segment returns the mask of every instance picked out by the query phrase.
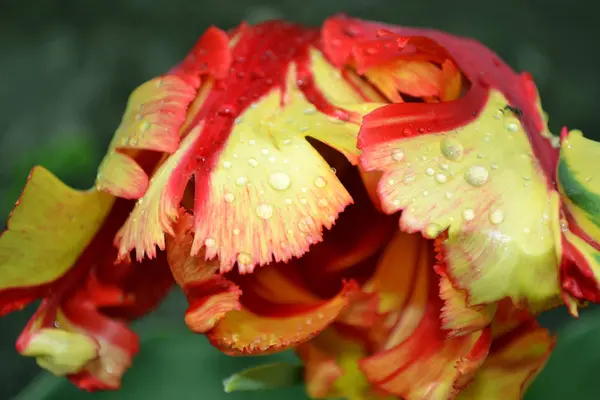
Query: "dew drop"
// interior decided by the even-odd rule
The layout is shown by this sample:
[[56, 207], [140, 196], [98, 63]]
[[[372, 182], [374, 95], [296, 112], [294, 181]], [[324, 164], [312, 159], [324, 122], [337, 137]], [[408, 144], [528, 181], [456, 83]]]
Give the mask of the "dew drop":
[[306, 115], [308, 115], [315, 114], [317, 112], [317, 108], [314, 106], [312, 106], [307, 108], [302, 112]]
[[473, 220], [475, 217], [475, 213], [473, 209], [467, 209], [463, 211], [462, 215], [464, 220], [469, 221]]
[[265, 148], [263, 149], [261, 149], [261, 153], [264, 155], [268, 155], [269, 154], [269, 150]]
[[247, 178], [245, 176], [241, 176], [236, 179], [236, 183], [238, 186], [242, 186], [246, 184], [247, 182]]
[[307, 204], [307, 199], [303, 197], [299, 199], [299, 202], [304, 205]]
[[254, 145], [256, 142], [256, 140], [252, 139], [250, 141], [249, 139], [249, 144], [252, 145]]
[[416, 177], [413, 173], [407, 173], [404, 178], [403, 181], [408, 184], [409, 183], [411, 183], [415, 181]]
[[293, 202], [291, 198], [286, 198], [284, 201], [286, 205], [291, 205]]
[[226, 193], [224, 196], [224, 200], [228, 203], [232, 203], [234, 201], [235, 197], [232, 193]]
[[465, 178], [468, 183], [474, 186], [481, 186], [487, 182], [489, 178], [489, 172], [485, 167], [481, 166], [472, 166], [465, 174]]
[[268, 162], [274, 163], [276, 162], [276, 158], [274, 156], [270, 156], [268, 160], [270, 161]]
[[287, 189], [290, 185], [291, 181], [290, 176], [283, 172], [279, 171], [272, 173], [269, 177], [269, 183], [271, 187], [277, 190], [283, 190]]
[[509, 123], [506, 125], [506, 129], [511, 132], [517, 132], [519, 129], [518, 124], [514, 123]]
[[224, 161], [223, 163], [223, 167], [226, 169], [227, 169], [231, 168], [232, 164], [232, 163], [228, 161]]
[[319, 188], [323, 188], [326, 186], [326, 182], [324, 178], [322, 177], [317, 177], [314, 182], [315, 186], [316, 186]]
[[449, 160], [454, 161], [459, 161], [463, 156], [464, 151], [462, 144], [458, 140], [451, 138], [445, 138], [441, 143], [441, 151], [444, 156]]
[[489, 219], [491, 223], [496, 225], [501, 223], [504, 219], [504, 215], [502, 211], [500, 210], [494, 210], [490, 215]]
[[216, 243], [215, 239], [211, 238], [212, 237], [207, 237], [204, 242], [204, 245], [207, 247], [212, 247], [216, 245]]
[[446, 183], [447, 181], [447, 176], [445, 174], [439, 173], [438, 173], [435, 178], [435, 180], [439, 183]]
[[149, 130], [151, 126], [151, 123], [147, 121], [145, 121], [140, 124], [139, 129], [140, 132], [143, 133]]
[[260, 204], [256, 209], [256, 212], [259, 217], [260, 218], [265, 220], [271, 218], [273, 214], [273, 208], [271, 205], [262, 203], [264, 204]]
[[328, 200], [325, 198], [320, 198], [318, 201], [318, 205], [323, 208], [328, 206]]
[[441, 165], [440, 163], [440, 168], [444, 170], [448, 170], [449, 168], [448, 164], [442, 163]]
[[236, 229], [235, 227], [232, 231], [235, 236], [239, 235], [240, 231], [240, 229], [236, 227]]
[[427, 168], [426, 171], [426, 175], [431, 176], [433, 176], [435, 174], [435, 170], [432, 168]]
[[249, 158], [251, 159], [248, 159], [248, 164], [253, 167], [259, 166], [257, 165], [259, 164], [257, 160], [253, 158]]
[[395, 149], [394, 151], [393, 149], [391, 156], [394, 161], [400, 161], [404, 159], [405, 155], [403, 151], [401, 150]]

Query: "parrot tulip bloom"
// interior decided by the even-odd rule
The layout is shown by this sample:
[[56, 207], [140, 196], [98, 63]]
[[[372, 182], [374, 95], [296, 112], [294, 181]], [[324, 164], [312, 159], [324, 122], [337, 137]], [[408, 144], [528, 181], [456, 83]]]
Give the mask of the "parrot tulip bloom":
[[534, 314], [565, 302], [574, 314], [579, 301], [598, 300], [600, 187], [586, 168], [600, 148], [576, 131], [555, 138], [547, 131], [535, 85], [528, 74], [517, 75], [492, 52], [477, 42], [431, 30], [402, 28], [336, 16], [318, 30], [276, 20], [227, 32], [210, 27], [179, 66], [135, 89], [99, 172], [94, 189], [83, 193], [69, 189], [43, 169], [35, 168], [0, 242], [0, 311], [10, 312], [39, 297], [43, 302], [17, 343], [20, 353], [37, 357], [40, 365], [88, 389], [116, 387], [138, 346], [134, 335], [122, 324], [152, 309], [175, 280], [190, 301], [185, 320], [191, 330], [206, 335], [213, 345], [229, 355], [266, 354], [293, 347], [305, 364], [307, 391], [313, 397], [384, 398], [518, 398], [546, 362], [555, 340], [535, 322]]

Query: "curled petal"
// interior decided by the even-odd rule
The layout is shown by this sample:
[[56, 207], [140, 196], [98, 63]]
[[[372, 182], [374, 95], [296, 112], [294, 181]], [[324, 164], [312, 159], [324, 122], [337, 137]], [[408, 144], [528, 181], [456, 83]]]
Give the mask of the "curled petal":
[[256, 27], [246, 27], [230, 42], [232, 65], [227, 76], [217, 82], [202, 95], [202, 102], [191, 108], [183, 133], [185, 137], [177, 151], [165, 160], [117, 238], [122, 258], [134, 247], [138, 258], [155, 255], [155, 247], [164, 248], [164, 233], [173, 234], [172, 224], [177, 217], [177, 209], [189, 180], [193, 175], [195, 191], [194, 211], [195, 231], [192, 256], [204, 251], [208, 259], [219, 258], [222, 272], [230, 271], [235, 263], [241, 272], [251, 272], [256, 265], [282, 261], [304, 254], [310, 245], [321, 241], [323, 228], [330, 228], [338, 215], [352, 200], [331, 169], [306, 138], [311, 137], [339, 151], [351, 161], [357, 161], [356, 135], [361, 116], [380, 105], [376, 103], [364, 103], [365, 95], [343, 77], [318, 51], [318, 32], [290, 24], [272, 22]]
[[285, 264], [261, 269], [250, 275], [235, 278], [243, 292], [241, 299], [243, 308], [238, 311], [231, 311], [224, 316], [207, 335], [212, 344], [228, 354], [251, 354], [276, 352], [302, 343], [315, 336], [333, 322], [345, 308], [351, 295], [357, 291], [357, 285], [352, 282], [346, 283], [340, 292], [332, 298], [322, 299], [312, 294], [301, 282], [293, 266]]
[[182, 216], [175, 228], [174, 237], [167, 240], [167, 253], [170, 267], [176, 281], [188, 298], [189, 306], [185, 316], [186, 323], [191, 330], [201, 333], [207, 332], [230, 311], [241, 309], [239, 298], [242, 292], [237, 285], [226, 278], [218, 274], [219, 265], [217, 261], [206, 260], [203, 254], [189, 256], [193, 240], [193, 216], [182, 212]]
[[510, 331], [495, 339], [487, 359], [482, 365], [474, 379], [458, 397], [458, 399], [466, 399], [515, 400], [522, 399], [526, 389], [545, 364], [554, 346], [554, 340], [547, 330], [538, 325], [534, 320], [530, 319]]
[[21, 308], [34, 299], [44, 296], [59, 279], [65, 275], [100, 228], [113, 203], [113, 197], [95, 190], [85, 191], [78, 191], [68, 187], [42, 167], [35, 167], [31, 172], [28, 182], [7, 223], [7, 229], [0, 237], [0, 315]]
[[183, 63], [166, 75], [152, 79], [136, 89], [131, 95], [121, 122], [109, 146], [108, 153], [100, 165], [96, 181], [96, 188], [116, 196], [131, 199], [138, 199], [146, 192], [149, 182], [145, 169], [146, 163], [141, 161], [139, 153], [143, 150], [172, 153], [178, 148], [181, 128], [186, 120], [188, 108], [196, 98], [202, 77], [207, 75], [218, 78], [223, 76], [231, 61], [228, 46], [229, 39], [226, 33], [211, 26], [199, 40]]

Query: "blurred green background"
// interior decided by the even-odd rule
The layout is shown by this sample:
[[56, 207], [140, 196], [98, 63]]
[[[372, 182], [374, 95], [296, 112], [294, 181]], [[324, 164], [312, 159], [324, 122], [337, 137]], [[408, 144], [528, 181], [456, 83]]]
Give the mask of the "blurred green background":
[[[563, 125], [580, 128], [590, 137], [600, 140], [600, 123], [597, 118], [599, 94], [598, 64], [600, 57], [595, 40], [600, 37], [600, 25], [597, 20], [600, 4], [591, 1], [525, 0], [476, 1], [420, 0], [123, 0], [119, 1], [43, 0], [32, 1], [2, 0], [0, 4], [0, 214], [1, 226], [18, 195], [32, 164], [43, 164], [68, 183], [79, 188], [90, 187], [97, 166], [119, 121], [129, 93], [142, 82], [164, 71], [180, 60], [210, 23], [228, 29], [243, 20], [255, 23], [265, 19], [280, 18], [316, 25], [332, 13], [345, 12], [354, 16], [405, 25], [428, 26], [476, 38], [495, 50], [517, 70], [528, 70], [535, 76], [554, 133]], [[221, 380], [232, 372], [258, 362], [254, 359], [232, 359], [220, 355], [201, 338], [187, 333], [182, 321], [185, 304], [180, 293], [174, 293], [156, 313], [135, 325], [144, 339], [142, 351], [125, 379], [123, 392], [79, 396], [83, 398], [104, 399], [144, 398], [155, 399], [216, 399], [303, 398], [302, 389], [252, 394], [221, 394]], [[547, 369], [530, 392], [530, 399], [597, 398], [595, 372], [600, 370], [600, 317], [593, 308], [575, 325], [562, 309], [541, 317], [545, 324], [563, 333], [558, 348]], [[11, 399], [36, 378], [20, 399], [64, 399], [77, 396], [77, 392], [62, 380], [36, 376], [39, 371], [34, 361], [19, 357], [14, 349], [14, 341], [34, 308], [0, 319], [0, 399]]]

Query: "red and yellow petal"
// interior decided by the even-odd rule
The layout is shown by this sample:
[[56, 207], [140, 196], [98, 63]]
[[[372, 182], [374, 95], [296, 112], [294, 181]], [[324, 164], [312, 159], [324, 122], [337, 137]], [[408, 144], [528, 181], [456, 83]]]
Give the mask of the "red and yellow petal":
[[193, 241], [193, 217], [182, 211], [182, 215], [175, 227], [174, 236], [167, 241], [167, 255], [170, 268], [176, 281], [188, 298], [189, 306], [185, 316], [186, 323], [191, 330], [202, 334], [213, 328], [216, 323], [232, 310], [238, 310], [242, 307], [239, 301], [241, 290], [237, 285], [223, 276], [218, 274], [219, 266], [218, 261], [206, 260], [204, 253], [193, 256], [189, 256]]
[[482, 364], [473, 381], [459, 394], [458, 399], [466, 399], [515, 400], [522, 399], [526, 389], [546, 363], [554, 346], [554, 340], [546, 329], [542, 328], [535, 320], [531, 319], [520, 324], [515, 328], [494, 339], [487, 360]]
[[[386, 255], [382, 259], [372, 285], [376, 287], [383, 299], [387, 299], [389, 312], [387, 316], [388, 333], [378, 347], [378, 351], [360, 361], [359, 366], [372, 386], [385, 392], [408, 399], [435, 398], [449, 398], [470, 380], [474, 372], [484, 360], [491, 341], [491, 332], [489, 328], [451, 338], [442, 329], [439, 317], [441, 309], [441, 301], [435, 286], [437, 280], [432, 270], [434, 259], [432, 247], [419, 236], [401, 233], [390, 244]], [[407, 274], [406, 270], [413, 270], [408, 276], [399, 276]]]
[[[367, 116], [362, 128], [365, 152], [363, 158], [365, 169], [385, 171], [378, 186], [383, 209], [390, 213], [403, 210], [400, 222], [402, 228], [409, 232], [419, 231], [431, 239], [448, 229], [448, 238], [444, 244], [450, 276], [456, 287], [467, 291], [469, 303], [473, 305], [491, 303], [508, 296], [516, 302], [545, 303], [558, 294], [558, 263], [554, 229], [559, 206], [556, 193], [548, 191], [545, 175], [541, 172], [520, 121], [503, 111], [508, 101], [501, 93], [492, 90], [481, 112], [475, 102], [472, 109], [462, 107], [460, 102], [430, 105], [410, 104], [403, 110], [380, 109]], [[401, 120], [440, 131], [422, 135], [409, 133], [405, 137], [385, 142], [371, 144], [369, 138], [383, 127], [402, 126]], [[425, 107], [439, 107], [450, 116], [476, 112], [477, 119], [468, 118], [465, 124], [445, 127], [425, 113]], [[468, 104], [474, 93], [461, 100]]]
[[155, 255], [155, 247], [164, 248], [164, 232], [172, 234], [172, 224], [177, 216], [177, 208], [189, 179], [193, 176], [195, 189], [195, 232], [192, 256], [204, 250], [208, 258], [219, 258], [222, 271], [229, 271], [236, 262], [240, 271], [251, 272], [255, 266], [275, 261], [285, 261], [305, 253], [310, 245], [321, 241], [323, 228], [330, 228], [338, 215], [352, 200], [329, 166], [305, 138], [311, 137], [339, 151], [352, 161], [357, 160], [356, 137], [360, 116], [381, 105], [377, 103], [364, 103], [364, 94], [344, 79], [343, 74], [330, 65], [318, 51], [318, 31], [306, 30], [295, 25], [274, 22], [242, 29], [231, 49], [233, 61], [231, 71], [208, 92], [201, 105], [188, 116], [185, 138], [177, 151], [165, 160], [118, 237], [121, 257], [135, 248], [138, 258]]
[[66, 274], [100, 228], [113, 203], [113, 197], [95, 190], [81, 191], [71, 189], [42, 167], [35, 167], [30, 174], [28, 182], [7, 223], [7, 229], [0, 238], [0, 315], [21, 308], [32, 300], [44, 296], [51, 284]]
[[149, 181], [146, 169], [148, 165], [144, 159], [153, 155], [140, 155], [141, 150], [170, 153], [178, 149], [182, 126], [186, 120], [188, 108], [196, 98], [203, 77], [221, 78], [228, 69], [231, 62], [231, 55], [228, 48], [229, 38], [226, 33], [212, 26], [203, 35], [185, 60], [177, 67], [167, 74], [153, 79], [138, 87], [131, 95], [121, 122], [109, 146], [108, 153], [100, 165], [96, 181], [96, 188], [116, 196], [131, 199], [140, 198], [148, 189]]

